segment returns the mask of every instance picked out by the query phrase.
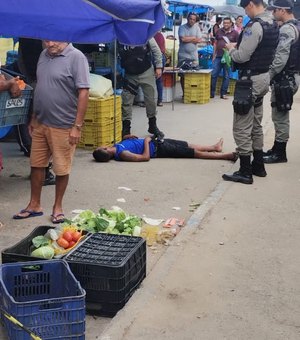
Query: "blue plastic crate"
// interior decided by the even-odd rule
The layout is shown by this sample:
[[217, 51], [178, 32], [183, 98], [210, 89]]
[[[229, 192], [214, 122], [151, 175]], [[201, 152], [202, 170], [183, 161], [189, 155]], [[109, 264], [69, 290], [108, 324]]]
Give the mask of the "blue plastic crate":
[[18, 51], [12, 50], [8, 51], [7, 50], [6, 59], [6, 65], [10, 65], [14, 63], [14, 62], [18, 60]]
[[[12, 315], [35, 334], [45, 340], [51, 339], [78, 340], [85, 340], [85, 293], [80, 284], [75, 278], [66, 262], [62, 260], [52, 260], [50, 261], [39, 261], [12, 263], [0, 265], [0, 305], [6, 312]], [[2, 317], [3, 322], [7, 332], [9, 340], [29, 340], [32, 338], [27, 333], [4, 317]]]
[[[17, 98], [11, 98], [10, 93], [6, 91], [0, 93], [0, 126], [9, 126], [23, 124], [27, 122], [28, 116], [28, 112], [30, 104], [32, 97], [32, 87], [26, 84], [26, 88], [22, 91], [22, 95]], [[13, 77], [2, 71], [7, 80]]]

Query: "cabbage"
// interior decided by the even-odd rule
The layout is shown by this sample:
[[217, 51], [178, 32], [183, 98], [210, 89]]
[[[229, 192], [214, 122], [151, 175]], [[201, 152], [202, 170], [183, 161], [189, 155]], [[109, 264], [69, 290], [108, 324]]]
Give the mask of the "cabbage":
[[36, 249], [33, 252], [32, 250], [31, 256], [36, 257], [37, 257], [45, 259], [52, 259], [54, 255], [54, 249], [50, 246], [43, 246]]

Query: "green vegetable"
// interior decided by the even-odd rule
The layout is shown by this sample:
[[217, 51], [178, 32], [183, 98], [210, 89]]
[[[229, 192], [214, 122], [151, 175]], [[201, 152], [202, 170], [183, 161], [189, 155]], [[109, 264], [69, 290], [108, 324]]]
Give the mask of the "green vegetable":
[[109, 210], [102, 208], [99, 210], [98, 214], [94, 214], [91, 210], [86, 210], [82, 212], [78, 215], [74, 217], [71, 223], [77, 225], [81, 229], [91, 232], [102, 232], [112, 234], [118, 234], [125, 233], [131, 236], [135, 227], [141, 227], [141, 220], [138, 216], [126, 214], [121, 208], [115, 207], [113, 209]]
[[38, 248], [42, 246], [45, 246], [49, 245], [49, 238], [47, 238], [44, 236], [36, 236], [36, 237], [32, 239], [32, 242], [35, 248]]
[[54, 249], [50, 246], [42, 246], [35, 250], [31, 253], [31, 256], [46, 259], [52, 259], [54, 255]]

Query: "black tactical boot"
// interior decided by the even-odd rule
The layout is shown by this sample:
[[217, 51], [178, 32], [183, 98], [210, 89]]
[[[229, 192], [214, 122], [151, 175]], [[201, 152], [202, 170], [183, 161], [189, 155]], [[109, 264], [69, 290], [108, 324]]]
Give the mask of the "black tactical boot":
[[265, 152], [263, 152], [263, 157], [268, 156], [272, 154], [275, 147], [275, 141], [274, 143], [271, 149], [270, 149]]
[[252, 162], [252, 174], [259, 177], [266, 177], [267, 175], [264, 165], [263, 155], [263, 151], [261, 150], [254, 150], [253, 155], [254, 158]]
[[49, 163], [48, 167], [45, 170], [45, 179], [43, 185], [44, 186], [51, 185], [55, 185], [55, 178], [54, 174], [49, 170], [52, 168], [52, 163]]
[[287, 161], [286, 152], [286, 148], [287, 142], [278, 142], [276, 140], [272, 149], [272, 153], [263, 157], [264, 163], [268, 164], [279, 163], [286, 163]]
[[152, 117], [150, 118], [149, 119], [149, 125], [148, 132], [154, 135], [154, 137], [158, 139], [159, 140], [163, 140], [164, 136], [164, 133], [158, 129], [157, 125], [156, 124], [156, 117]]
[[240, 161], [240, 167], [239, 171], [234, 172], [232, 175], [224, 174], [223, 174], [222, 178], [226, 181], [241, 182], [239, 183], [248, 184], [252, 184], [253, 182], [252, 171], [250, 162], [251, 158], [250, 156], [243, 156], [239, 155]]
[[124, 120], [122, 123], [122, 137], [126, 136], [124, 135], [129, 135], [131, 132], [131, 121], [129, 120]]

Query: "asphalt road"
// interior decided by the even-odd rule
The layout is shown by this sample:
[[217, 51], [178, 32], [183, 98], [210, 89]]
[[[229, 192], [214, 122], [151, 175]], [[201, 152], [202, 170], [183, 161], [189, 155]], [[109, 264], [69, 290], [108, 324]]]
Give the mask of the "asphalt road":
[[[292, 119], [293, 133], [288, 164], [272, 166], [266, 179], [255, 179], [254, 185], [247, 186], [222, 182], [221, 175], [238, 166], [227, 161], [164, 159], [156, 159], [146, 163], [124, 163], [114, 162], [99, 164], [94, 162], [90, 151], [77, 150], [69, 185], [64, 202], [64, 213], [71, 218], [73, 209], [91, 209], [96, 211], [101, 207], [109, 208], [116, 204], [132, 214], [154, 218], [180, 217], [185, 219], [187, 224], [170, 247], [160, 247], [154, 251], [148, 248], [147, 261], [147, 278], [122, 311], [114, 319], [87, 317], [87, 328], [86, 339], [116, 340], [149, 338], [169, 339], [299, 339], [299, 298], [299, 271], [294, 260], [299, 258], [299, 234], [297, 230], [299, 211], [299, 163], [297, 118], [296, 113], [300, 101], [297, 97], [294, 107]], [[0, 177], [0, 220], [3, 225], [1, 229], [0, 249], [10, 246], [26, 236], [34, 227], [45, 224], [49, 226], [55, 188], [49, 186], [43, 189], [42, 204], [45, 212], [44, 216], [23, 220], [12, 220], [12, 215], [26, 206], [30, 195], [28, 159], [19, 152], [17, 143], [0, 143], [5, 167]], [[159, 109], [158, 124], [168, 137], [201, 144], [214, 144], [220, 137], [224, 137], [224, 151], [234, 151], [234, 142], [232, 136], [232, 117], [231, 100], [222, 100], [217, 97], [206, 104], [201, 105], [181, 103], [179, 94], [174, 110], [169, 102]], [[144, 108], [135, 107], [132, 132], [142, 137], [147, 135], [147, 120]], [[268, 98], [265, 98], [265, 111], [266, 145], [271, 147], [273, 135]], [[201, 204], [196, 212], [190, 208], [193, 203]], [[131, 191], [122, 190], [118, 187], [129, 187]], [[119, 202], [120, 197], [124, 199], [124, 203]]]

